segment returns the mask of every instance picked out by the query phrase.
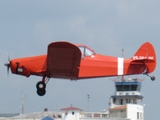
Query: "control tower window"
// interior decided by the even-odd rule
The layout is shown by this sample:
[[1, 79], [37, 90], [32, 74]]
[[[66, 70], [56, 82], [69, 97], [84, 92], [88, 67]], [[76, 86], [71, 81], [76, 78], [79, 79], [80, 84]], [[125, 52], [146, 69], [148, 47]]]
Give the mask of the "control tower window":
[[119, 91], [140, 91], [141, 86], [137, 85], [126, 85], [120, 84], [122, 85], [116, 85], [116, 90]]
[[117, 92], [118, 91], [123, 91], [123, 89], [122, 85], [116, 85]]
[[124, 85], [124, 90], [122, 91], [130, 91], [130, 86], [128, 85]]
[[116, 98], [114, 98], [113, 101], [114, 105], [116, 102]]
[[132, 90], [129, 91], [140, 91], [141, 87], [140, 85], [130, 85], [130, 89]]
[[120, 99], [120, 105], [123, 105], [123, 99]]

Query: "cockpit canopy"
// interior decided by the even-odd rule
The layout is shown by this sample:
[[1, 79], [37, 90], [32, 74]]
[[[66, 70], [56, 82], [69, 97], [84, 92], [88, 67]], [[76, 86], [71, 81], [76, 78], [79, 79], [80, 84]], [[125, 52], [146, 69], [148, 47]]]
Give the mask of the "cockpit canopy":
[[80, 50], [82, 54], [82, 56], [91, 56], [95, 54], [95, 52], [91, 49], [88, 47], [84, 45], [77, 45], [77, 46]]

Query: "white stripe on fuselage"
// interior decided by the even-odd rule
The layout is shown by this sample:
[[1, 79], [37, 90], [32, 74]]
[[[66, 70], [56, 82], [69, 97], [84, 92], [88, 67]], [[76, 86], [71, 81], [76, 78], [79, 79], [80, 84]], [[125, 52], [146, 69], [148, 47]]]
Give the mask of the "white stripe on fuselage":
[[124, 58], [118, 58], [118, 69], [117, 74], [119, 75], [123, 75], [123, 74], [124, 70], [123, 72], [124, 68]]

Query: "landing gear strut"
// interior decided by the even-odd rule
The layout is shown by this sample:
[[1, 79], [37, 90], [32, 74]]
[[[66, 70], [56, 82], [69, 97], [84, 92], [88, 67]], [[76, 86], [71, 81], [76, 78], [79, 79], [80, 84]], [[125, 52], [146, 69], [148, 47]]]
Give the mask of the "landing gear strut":
[[153, 82], [155, 80], [155, 76], [150, 76], [149, 74], [145, 74], [150, 77]]
[[147, 67], [142, 74], [149, 76], [153, 82], [155, 80], [155, 76], [152, 76], [147, 73]]
[[[46, 88], [46, 85], [50, 78], [47, 78], [45, 76], [43, 76], [42, 81], [40, 81], [36, 84], [36, 88], [37, 88], [37, 93], [39, 96], [44, 96], [46, 92], [46, 89], [45, 89]], [[46, 79], [45, 79], [46, 78]]]

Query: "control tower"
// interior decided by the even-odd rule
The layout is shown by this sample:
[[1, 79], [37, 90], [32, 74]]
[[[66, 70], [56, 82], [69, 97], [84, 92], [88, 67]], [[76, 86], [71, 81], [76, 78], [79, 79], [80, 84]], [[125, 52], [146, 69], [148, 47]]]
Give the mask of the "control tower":
[[109, 110], [110, 118], [115, 118], [119, 117], [120, 118], [126, 118], [130, 120], [144, 120], [144, 112], [143, 95], [142, 97], [141, 93], [142, 81], [144, 80], [138, 79], [139, 78], [133, 79], [129, 78], [125, 79], [122, 77], [122, 79], [116, 79], [114, 80], [115, 84], [115, 89], [116, 89], [115, 93], [116, 94], [111, 96], [109, 104], [110, 106]]

